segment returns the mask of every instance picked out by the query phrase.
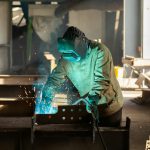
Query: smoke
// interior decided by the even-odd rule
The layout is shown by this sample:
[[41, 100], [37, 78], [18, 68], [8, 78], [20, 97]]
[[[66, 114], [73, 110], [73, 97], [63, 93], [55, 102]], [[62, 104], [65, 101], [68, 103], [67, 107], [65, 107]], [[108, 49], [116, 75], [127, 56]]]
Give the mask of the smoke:
[[[35, 16], [33, 19], [33, 27], [38, 36], [45, 42], [49, 44], [52, 44], [54, 39], [54, 37], [55, 39], [58, 35], [57, 36], [59, 28], [60, 27], [63, 21], [62, 22], [62, 18], [58, 17], [60, 18], [53, 16]], [[55, 37], [54, 36], [55, 34]]]
[[[65, 1], [66, 0], [59, 2], [59, 5], [49, 8], [50, 10], [51, 8], [51, 14], [43, 16], [45, 15], [42, 14], [37, 16], [33, 16], [33, 18], [32, 25], [35, 32], [41, 40], [40, 43], [32, 41], [36, 44], [40, 46], [35, 48], [39, 50], [35, 52], [37, 53], [35, 55], [34, 52], [34, 48], [33, 50], [33, 54], [31, 60], [32, 64], [33, 62], [40, 62], [39, 69], [42, 75], [44, 72], [42, 68], [49, 65], [44, 59], [45, 59], [45, 56], [41, 57], [41, 55], [44, 55], [44, 52], [48, 52], [54, 55], [57, 61], [60, 55], [57, 51], [57, 38], [62, 35], [67, 27], [68, 20], [64, 20], [67, 18], [65, 18], [70, 10], [87, 9], [103, 9], [101, 10], [108, 9], [118, 9], [119, 4], [116, 3], [116, 0], [110, 0], [107, 2], [104, 0], [73, 0]], [[48, 4], [47, 7], [49, 7]], [[94, 4], [96, 3], [97, 5]]]
[[[24, 74], [38, 74], [42, 75], [45, 74], [49, 74], [50, 70], [50, 62], [44, 57], [45, 52], [49, 52], [49, 53], [53, 54], [57, 61], [60, 56], [60, 55], [57, 51], [57, 38], [60, 36], [62, 36], [63, 31], [65, 28], [66, 23], [64, 23], [66, 18], [65, 17], [63, 14], [61, 16], [57, 17], [56, 17], [54, 12], [56, 6], [53, 7], [53, 6], [45, 5], [45, 8], [50, 10], [50, 14], [44, 16], [43, 14], [41, 15], [32, 16], [32, 25], [33, 29], [32, 38], [32, 44], [30, 56], [30, 61], [26, 63], [26, 64], [23, 69], [22, 67], [22, 72], [24, 72]], [[41, 9], [43, 9], [42, 7], [41, 5]]]

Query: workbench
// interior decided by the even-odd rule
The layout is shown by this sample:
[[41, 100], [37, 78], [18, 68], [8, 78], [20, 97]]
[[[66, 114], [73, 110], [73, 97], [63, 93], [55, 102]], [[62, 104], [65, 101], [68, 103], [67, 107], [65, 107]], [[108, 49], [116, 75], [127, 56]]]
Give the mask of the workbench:
[[[36, 150], [61, 150], [78, 150], [82, 149], [92, 150], [103, 149], [102, 143], [100, 141], [97, 130], [95, 130], [95, 141], [93, 144], [93, 129], [89, 119], [89, 113], [85, 112], [80, 109], [81, 106], [59, 106], [59, 113], [52, 117], [51, 115], [36, 115], [36, 122], [33, 121], [35, 117], [34, 110], [35, 94], [32, 85], [34, 81], [38, 77], [24, 76], [19, 77], [15, 76], [7, 76], [3, 77], [1, 75], [0, 94], [0, 145], [1, 149], [10, 150], [31, 150], [33, 147]], [[128, 150], [129, 148], [130, 119], [126, 119], [125, 125], [118, 127], [100, 127], [99, 129], [103, 136], [107, 145], [108, 149], [123, 150]], [[75, 112], [79, 112], [77, 116]]]

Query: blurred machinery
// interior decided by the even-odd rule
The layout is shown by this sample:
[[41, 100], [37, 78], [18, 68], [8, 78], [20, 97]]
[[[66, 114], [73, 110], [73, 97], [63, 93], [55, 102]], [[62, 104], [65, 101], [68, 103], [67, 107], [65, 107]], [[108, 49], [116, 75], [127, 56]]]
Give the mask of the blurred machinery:
[[149, 95], [150, 93], [150, 59], [145, 59], [132, 57], [130, 56], [126, 56], [126, 57], [122, 59], [123, 64], [130, 68], [131, 70], [130, 75], [128, 79], [129, 83], [132, 77], [133, 77], [133, 73], [135, 73], [137, 77], [135, 84], [137, 84], [139, 89], [142, 90], [142, 97], [140, 97], [136, 98], [132, 101], [139, 104], [142, 104], [146, 102], [150, 101]]
[[[126, 56], [126, 57], [122, 59], [123, 64], [124, 64], [131, 68], [130, 78], [132, 78], [133, 73], [135, 73], [138, 77], [136, 83], [139, 87], [140, 88], [142, 88], [145, 84], [148, 88], [150, 85], [150, 59], [145, 59], [132, 57], [130, 56]], [[145, 79], [146, 81], [143, 84], [143, 82]]]
[[148, 140], [146, 140], [146, 145], [145, 150], [150, 150], [150, 135]]

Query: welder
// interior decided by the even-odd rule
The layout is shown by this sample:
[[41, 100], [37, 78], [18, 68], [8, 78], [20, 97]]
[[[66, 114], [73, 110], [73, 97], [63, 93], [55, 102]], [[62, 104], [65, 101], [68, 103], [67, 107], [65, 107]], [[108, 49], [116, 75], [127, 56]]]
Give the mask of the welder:
[[90, 112], [92, 108], [96, 108], [100, 106], [105, 106], [98, 110], [98, 118], [102, 125], [109, 126], [116, 126], [120, 124], [122, 113], [123, 102], [123, 98], [121, 90], [118, 82], [115, 76], [112, 56], [108, 48], [104, 44], [93, 41], [87, 38], [81, 30], [76, 27], [70, 26], [66, 31], [62, 37], [58, 38], [58, 50], [62, 55], [57, 65], [57, 66], [49, 76], [46, 83], [43, 88], [41, 95], [42, 99], [41, 101], [42, 105], [46, 108], [44, 113], [48, 113], [51, 108], [47, 109], [51, 102], [58, 87], [60, 87], [68, 78], [76, 89], [78, 93], [80, 99], [85, 99], [85, 101], [89, 107], [87, 107], [88, 111]]

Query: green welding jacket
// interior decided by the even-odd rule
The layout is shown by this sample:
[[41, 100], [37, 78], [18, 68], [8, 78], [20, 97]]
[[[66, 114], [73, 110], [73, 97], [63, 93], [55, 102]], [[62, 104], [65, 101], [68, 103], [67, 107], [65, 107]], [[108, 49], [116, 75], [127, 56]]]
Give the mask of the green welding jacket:
[[83, 97], [86, 95], [99, 95], [100, 99], [98, 100], [97, 104], [106, 103], [108, 104], [106, 109], [104, 111], [104, 116], [110, 115], [116, 112], [123, 107], [123, 98], [121, 90], [118, 82], [115, 76], [113, 62], [111, 54], [108, 48], [103, 44], [98, 43], [94, 42], [91, 42], [87, 50], [86, 57], [82, 60], [78, 62], [70, 62], [61, 58], [59, 61], [57, 66], [50, 75], [45, 86], [48, 87], [53, 86], [57, 88], [58, 87], [66, 80], [66, 77], [69, 78], [78, 91], [81, 97]]

